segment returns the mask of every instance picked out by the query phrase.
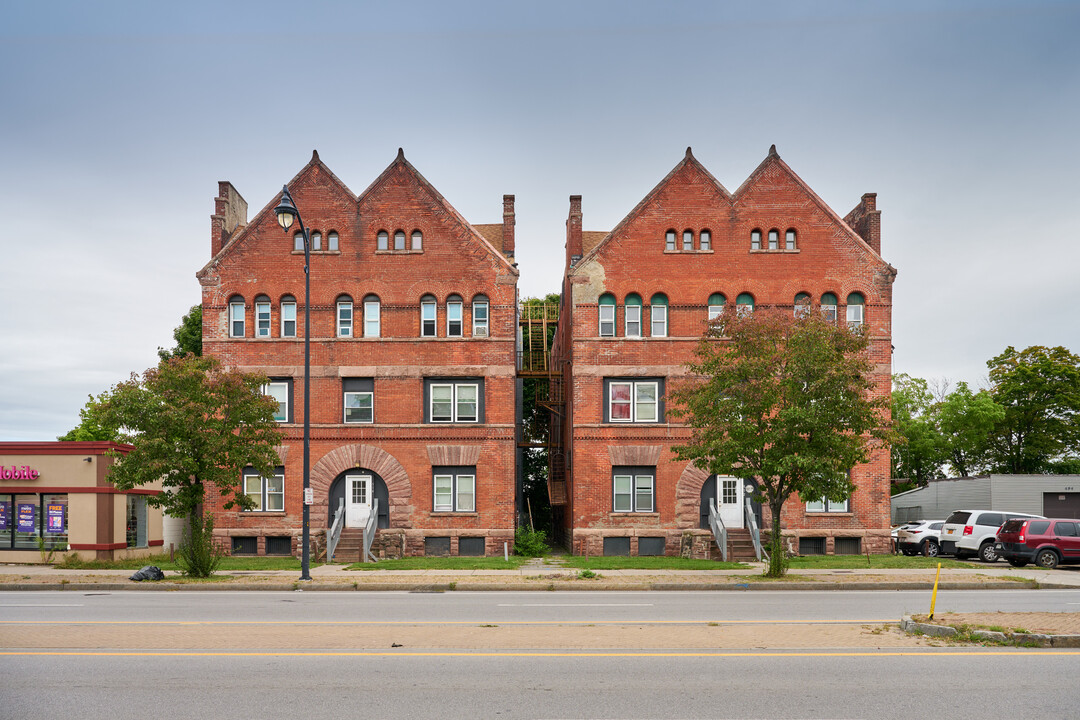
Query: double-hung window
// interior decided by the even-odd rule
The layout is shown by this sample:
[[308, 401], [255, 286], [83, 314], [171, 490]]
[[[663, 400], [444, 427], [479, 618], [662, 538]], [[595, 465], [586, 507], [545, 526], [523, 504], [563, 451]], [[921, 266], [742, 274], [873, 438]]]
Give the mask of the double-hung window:
[[641, 337], [642, 310], [641, 299], [636, 293], [631, 293], [626, 299], [624, 308], [625, 318], [625, 337]]
[[245, 307], [243, 298], [235, 297], [230, 300], [229, 307], [229, 319], [230, 337], [244, 337], [245, 333]]
[[296, 337], [296, 314], [297, 308], [295, 300], [290, 296], [285, 296], [281, 302], [281, 337]]
[[269, 298], [265, 296], [259, 296], [255, 300], [256, 337], [271, 337], [271, 304]]
[[377, 250], [389, 250], [388, 242], [389, 236], [386, 230], [380, 230], [377, 234]]
[[612, 475], [613, 481], [613, 512], [655, 512], [655, 468], [643, 467], [614, 467]]
[[380, 301], [378, 297], [372, 296], [367, 296], [364, 300], [364, 326], [363, 337], [379, 337], [381, 332], [380, 317]]
[[850, 329], [856, 329], [861, 328], [864, 322], [864, 301], [863, 296], [859, 293], [850, 293], [847, 299], [847, 303], [846, 314], [847, 324]]
[[670, 251], [676, 251], [676, 231], [672, 229], [666, 230], [665, 239], [665, 250]]
[[322, 236], [321, 232], [317, 231], [312, 231], [310, 235], [311, 235], [311, 251], [322, 251]]
[[405, 242], [405, 232], [402, 230], [397, 230], [394, 235], [394, 250], [402, 251], [406, 249]]
[[705, 251], [711, 250], [711, 231], [707, 230], [700, 230], [700, 250]]
[[243, 477], [244, 494], [254, 502], [249, 511], [257, 512], [284, 511], [284, 467], [277, 467], [274, 475], [267, 477], [262, 477], [250, 469], [245, 470]]
[[438, 512], [476, 512], [476, 466], [452, 467], [434, 466], [433, 471], [434, 490], [433, 495], [433, 511]]
[[411, 249], [415, 251], [419, 251], [423, 249], [423, 236], [421, 230], [414, 230], [411, 235]]
[[427, 402], [427, 421], [433, 423], [473, 423], [482, 422], [483, 412], [483, 385], [480, 379], [455, 379], [437, 380], [433, 379], [426, 382]]
[[599, 335], [602, 337], [615, 337], [615, 321], [616, 309], [614, 296], [607, 294], [603, 294], [599, 299], [598, 311], [599, 315]]
[[373, 378], [344, 378], [343, 383], [343, 405], [344, 411], [343, 422], [348, 423], [373, 423]]
[[328, 251], [339, 251], [339, 234], [335, 231], [333, 231], [328, 234]]
[[754, 308], [754, 299], [752, 295], [748, 293], [742, 293], [737, 296], [736, 303], [736, 308], [738, 317], [744, 317], [753, 314]]
[[779, 250], [779, 233], [777, 229], [771, 229], [768, 233], [768, 250]]
[[480, 296], [473, 299], [472, 306], [472, 333], [473, 337], [487, 337], [489, 334], [489, 303], [486, 297]]
[[713, 293], [708, 299], [708, 321], [711, 323], [722, 316], [723, 311], [726, 300], [725, 296], [719, 293]]
[[810, 311], [810, 296], [805, 293], [798, 293], [794, 299], [794, 305], [793, 316], [796, 318], [804, 318], [808, 316]]
[[667, 297], [662, 294], [656, 294], [651, 298], [650, 305], [650, 319], [651, 323], [650, 334], [653, 337], [666, 337], [668, 333], [667, 329], [668, 325], [668, 305]]
[[436, 309], [437, 307], [435, 298], [431, 296], [426, 296], [421, 299], [421, 337], [436, 337]]
[[463, 302], [461, 298], [455, 295], [448, 298], [446, 307], [447, 337], [463, 337]]
[[684, 230], [683, 234], [682, 249], [685, 251], [689, 251], [693, 250], [693, 231], [688, 229], [689, 230]]
[[342, 295], [337, 302], [337, 337], [351, 337], [353, 324], [353, 306], [351, 298]]
[[651, 423], [662, 422], [662, 380], [658, 379], [639, 380], [621, 379], [605, 379], [606, 391], [605, 422], [620, 423]]
[[292, 404], [291, 399], [291, 379], [273, 379], [262, 387], [262, 393], [273, 398], [278, 403], [278, 409], [274, 416], [275, 421], [283, 423], [291, 422], [291, 410]]
[[823, 318], [830, 322], [836, 322], [837, 318], [837, 309], [838, 301], [836, 295], [832, 293], [824, 293], [821, 299], [821, 310]]

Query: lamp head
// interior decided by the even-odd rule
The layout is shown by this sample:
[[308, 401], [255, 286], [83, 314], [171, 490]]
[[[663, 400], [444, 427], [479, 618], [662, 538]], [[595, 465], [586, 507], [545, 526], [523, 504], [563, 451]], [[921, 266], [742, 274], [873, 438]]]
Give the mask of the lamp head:
[[283, 229], [288, 230], [296, 219], [298, 213], [292, 199], [287, 186], [283, 186], [282, 197], [279, 205], [274, 208], [279, 224]]

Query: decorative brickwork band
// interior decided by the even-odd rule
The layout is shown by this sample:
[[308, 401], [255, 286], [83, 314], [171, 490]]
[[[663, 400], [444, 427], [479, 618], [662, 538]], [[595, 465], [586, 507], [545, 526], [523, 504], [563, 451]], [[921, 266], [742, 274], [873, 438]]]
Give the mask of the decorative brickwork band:
[[662, 446], [608, 446], [610, 462], [614, 466], [654, 466], [659, 463]]
[[700, 515], [700, 508], [702, 487], [709, 476], [707, 472], [698, 468], [692, 464], [688, 464], [684, 469], [677, 483], [676, 490], [676, 526], [683, 529], [693, 529], [698, 527]]
[[380, 475], [386, 484], [390, 503], [390, 526], [395, 527], [395, 516], [403, 508], [407, 518], [411, 508], [404, 507], [410, 504], [412, 487], [407, 472], [398, 460], [382, 449], [374, 446], [356, 444], [340, 447], [326, 454], [311, 468], [311, 486], [314, 492], [315, 503], [311, 507], [311, 527], [320, 528], [327, 526], [329, 487], [336, 477], [347, 470], [356, 469], [370, 470]]
[[480, 449], [479, 445], [470, 446], [450, 445], [426, 445], [429, 462], [434, 466], [473, 466], [478, 464]]

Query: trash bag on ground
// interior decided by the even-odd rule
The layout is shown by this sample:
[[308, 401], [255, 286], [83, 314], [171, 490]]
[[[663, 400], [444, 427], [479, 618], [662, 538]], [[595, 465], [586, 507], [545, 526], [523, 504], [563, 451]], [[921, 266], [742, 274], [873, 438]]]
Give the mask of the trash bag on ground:
[[156, 566], [149, 565], [143, 567], [132, 575], [129, 579], [135, 581], [142, 581], [147, 580], [156, 581], [163, 580], [165, 577], [161, 569]]

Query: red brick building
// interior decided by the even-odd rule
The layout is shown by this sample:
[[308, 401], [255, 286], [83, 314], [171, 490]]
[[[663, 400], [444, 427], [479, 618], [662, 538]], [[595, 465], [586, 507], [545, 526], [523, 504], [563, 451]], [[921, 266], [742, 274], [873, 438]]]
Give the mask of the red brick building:
[[[570, 197], [562, 304], [553, 360], [566, 385], [565, 416], [557, 430], [562, 446], [550, 484], [554, 502], [561, 505], [562, 526], [576, 554], [708, 554], [712, 540], [706, 524], [710, 499], [715, 499], [728, 527], [742, 528], [746, 479], [712, 477], [672, 455], [671, 447], [687, 441], [690, 429], [666, 418], [664, 398], [668, 384], [686, 373], [684, 366], [710, 319], [720, 313], [769, 308], [792, 312], [802, 302], [839, 320], [866, 325], [878, 394], [890, 390], [892, 285], [896, 272], [880, 255], [880, 227], [875, 194], [866, 194], [845, 218], [836, 213], [781, 160], [774, 149], [734, 194], [726, 190], [687, 150], [686, 157], [609, 233], [582, 232], [581, 196]], [[846, 503], [805, 502], [794, 496], [784, 505], [783, 530], [793, 550], [809, 554], [889, 550], [889, 452], [874, 451], [870, 462], [851, 471], [857, 488]]]
[[[515, 496], [515, 366], [517, 269], [514, 263], [514, 196], [504, 196], [502, 224], [471, 225], [399, 154], [365, 191], [357, 197], [315, 155], [287, 186], [311, 233], [311, 438], [312, 536], [318, 538], [343, 500], [349, 518], [366, 516], [378, 500], [375, 555], [498, 554], [513, 537]], [[272, 210], [281, 198], [278, 194], [248, 222], [246, 202], [229, 182], [221, 182], [211, 221], [211, 260], [197, 275], [202, 287], [204, 353], [220, 358], [227, 366], [264, 373], [271, 381], [266, 391], [279, 400], [279, 418], [286, 437], [277, 474], [269, 479], [245, 473], [245, 491], [256, 503], [256, 511], [225, 511], [217, 500], [215, 532], [233, 553], [296, 553], [302, 519], [302, 487], [304, 256], [302, 239], [281, 229]]]

